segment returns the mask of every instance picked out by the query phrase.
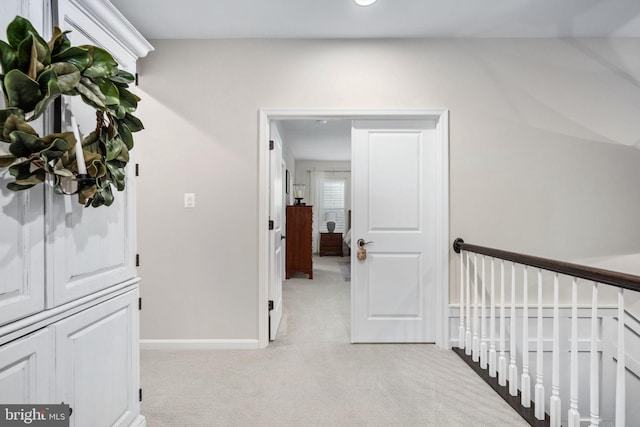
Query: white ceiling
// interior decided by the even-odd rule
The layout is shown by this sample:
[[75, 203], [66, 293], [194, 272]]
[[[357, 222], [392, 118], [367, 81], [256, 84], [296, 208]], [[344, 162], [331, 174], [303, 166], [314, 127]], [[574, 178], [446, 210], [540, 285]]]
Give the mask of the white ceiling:
[[[569, 37], [640, 37], [640, 0], [379, 0], [370, 7], [357, 6], [350, 0], [110, 0], [120, 12], [148, 39], [272, 38], [446, 38]], [[321, 126], [313, 119], [283, 122], [282, 131], [296, 159], [345, 160], [350, 158], [350, 123], [346, 121], [334, 121]]]
[[496, 37], [640, 37], [640, 0], [378, 0], [374, 5], [367, 7], [358, 6], [351, 0], [110, 0], [145, 37], [152, 39], [241, 38], [412, 38], [435, 37], [441, 38]]
[[278, 125], [282, 138], [296, 160], [342, 161], [351, 159], [351, 120], [305, 120], [299, 119], [297, 120], [286, 120], [278, 121]]

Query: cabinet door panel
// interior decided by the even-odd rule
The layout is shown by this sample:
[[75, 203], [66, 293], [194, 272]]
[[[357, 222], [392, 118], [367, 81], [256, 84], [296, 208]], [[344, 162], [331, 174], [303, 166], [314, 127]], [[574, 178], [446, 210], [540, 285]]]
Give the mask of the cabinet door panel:
[[133, 235], [128, 206], [130, 202], [127, 192], [116, 193], [116, 199], [111, 207], [91, 208], [84, 208], [70, 197], [60, 198], [58, 196], [50, 197], [51, 214], [48, 218], [51, 237], [47, 245], [47, 256], [49, 275], [53, 279], [49, 285], [47, 307], [57, 306], [82, 297], [126, 280], [135, 276], [135, 270], [133, 248]]
[[56, 401], [68, 402], [74, 410], [70, 426], [128, 426], [135, 418], [139, 412], [138, 390], [139, 386], [139, 367], [137, 300], [137, 291], [132, 291], [100, 304], [54, 324], [56, 344]]
[[0, 176], [0, 212], [4, 213], [0, 217], [0, 272], [0, 325], [19, 319], [40, 311], [44, 309], [44, 256], [42, 208], [42, 188], [33, 188], [29, 190], [15, 193], [5, 188], [9, 181], [7, 171], [1, 171]]
[[[42, 218], [43, 212], [43, 197], [42, 186], [19, 192], [8, 191], [6, 185], [13, 180], [5, 168], [0, 173], [0, 273], [0, 325], [22, 318], [44, 309], [44, 227]], [[47, 29], [43, 27], [46, 20], [43, 5], [36, 2], [26, 2], [22, 0], [1, 0], [0, 5], [0, 28], [4, 31], [17, 14], [30, 19], [35, 27], [46, 34]], [[8, 153], [8, 144], [0, 141], [0, 155]], [[42, 133], [42, 119], [31, 123], [38, 132]], [[0, 96], [0, 108], [4, 108], [4, 96]], [[4, 32], [0, 38], [6, 40]]]
[[[47, 260], [48, 276], [53, 279], [47, 284], [47, 307], [57, 306], [93, 293], [136, 276], [135, 261], [135, 180], [131, 161], [127, 167], [127, 178], [125, 191], [120, 192], [112, 188], [116, 200], [110, 207], [85, 208], [77, 202], [77, 196], [60, 197], [49, 191], [47, 195], [47, 239]], [[111, 53], [122, 68], [135, 71], [135, 60], [109, 32], [98, 23], [102, 21], [94, 18], [88, 8], [96, 6], [95, 2], [74, 2], [64, 0], [58, 1], [60, 27], [71, 32], [67, 35], [73, 45], [94, 45], [103, 47]], [[82, 136], [87, 135], [95, 129], [96, 122], [95, 111], [76, 96], [63, 98], [63, 120], [71, 121], [65, 113], [68, 109], [77, 120]], [[62, 123], [63, 130], [70, 130], [70, 123]]]
[[45, 404], [52, 403], [51, 397], [53, 369], [53, 337], [49, 329], [43, 329], [28, 336], [0, 347], [0, 401], [4, 404]]

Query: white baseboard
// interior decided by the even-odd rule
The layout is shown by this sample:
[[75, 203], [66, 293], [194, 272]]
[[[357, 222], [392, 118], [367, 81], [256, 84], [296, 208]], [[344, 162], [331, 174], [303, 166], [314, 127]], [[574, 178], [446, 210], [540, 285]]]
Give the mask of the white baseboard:
[[242, 349], [259, 349], [259, 343], [257, 339], [174, 339], [176, 340], [169, 339], [167, 340], [140, 340], [140, 350], [212, 350], [231, 349], [235, 350]]
[[146, 427], [146, 419], [144, 416], [140, 415], [138, 415], [134, 421], [128, 426], [131, 427]]

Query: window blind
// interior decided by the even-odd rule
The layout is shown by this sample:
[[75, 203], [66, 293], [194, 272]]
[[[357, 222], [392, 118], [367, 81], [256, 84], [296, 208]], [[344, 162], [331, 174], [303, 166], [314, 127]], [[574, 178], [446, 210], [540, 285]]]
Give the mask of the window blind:
[[334, 232], [343, 233], [346, 231], [345, 210], [345, 183], [344, 179], [325, 179], [322, 184], [321, 201], [321, 215], [320, 232], [328, 232], [326, 223], [331, 220], [333, 213], [335, 216], [335, 220], [336, 226]]

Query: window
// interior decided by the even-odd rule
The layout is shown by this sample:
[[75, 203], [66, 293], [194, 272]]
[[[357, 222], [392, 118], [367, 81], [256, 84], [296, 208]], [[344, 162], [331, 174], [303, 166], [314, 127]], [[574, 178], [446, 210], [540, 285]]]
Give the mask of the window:
[[320, 204], [321, 208], [320, 213], [320, 232], [328, 232], [326, 222], [333, 220], [336, 225], [334, 232], [343, 233], [345, 232], [345, 183], [345, 179], [324, 179], [322, 183]]

